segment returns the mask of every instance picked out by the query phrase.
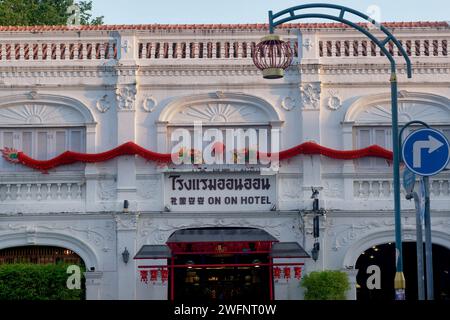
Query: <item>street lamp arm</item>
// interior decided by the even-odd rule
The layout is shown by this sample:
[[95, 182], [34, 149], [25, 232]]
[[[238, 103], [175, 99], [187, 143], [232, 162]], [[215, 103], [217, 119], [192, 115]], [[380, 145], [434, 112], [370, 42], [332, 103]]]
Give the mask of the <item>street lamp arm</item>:
[[[396, 73], [396, 65], [394, 57], [385, 47], [386, 44], [391, 41], [395, 44], [399, 51], [406, 61], [407, 74], [408, 78], [412, 78], [412, 63], [406, 51], [398, 40], [388, 29], [365, 14], [350, 8], [338, 5], [330, 4], [309, 4], [292, 7], [279, 12], [275, 14], [271, 11], [269, 13], [269, 21], [270, 33], [273, 33], [275, 28], [280, 25], [295, 20], [314, 18], [325, 19], [339, 22], [349, 26], [363, 33], [375, 43], [391, 62], [392, 73]], [[374, 25], [387, 36], [382, 40], [379, 39], [365, 28], [356, 23], [344, 18], [346, 13], [350, 13], [359, 17]], [[339, 15], [334, 16], [330, 14], [316, 13], [310, 13], [298, 14], [296, 11], [313, 8], [323, 8], [339, 10]]]

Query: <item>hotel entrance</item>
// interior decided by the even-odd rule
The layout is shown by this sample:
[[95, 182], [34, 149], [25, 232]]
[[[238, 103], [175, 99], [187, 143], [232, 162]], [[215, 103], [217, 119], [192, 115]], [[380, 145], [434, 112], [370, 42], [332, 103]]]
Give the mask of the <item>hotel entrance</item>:
[[[260, 266], [260, 263], [269, 264], [269, 255], [218, 255], [204, 255], [200, 256], [196, 255], [175, 259], [176, 265], [189, 265], [185, 268], [176, 268], [174, 277], [175, 295], [175, 300], [192, 301], [236, 301], [249, 300], [257, 298], [260, 301], [270, 301], [270, 282], [269, 267], [265, 266]], [[201, 266], [195, 266], [196, 262], [201, 264]]]
[[[285, 270], [285, 275], [300, 274], [303, 262], [293, 262], [273, 263], [278, 259], [302, 259], [310, 257], [296, 242], [281, 243], [275, 238], [263, 230], [248, 228], [204, 228], [179, 230], [170, 236], [165, 246], [157, 245], [147, 245], [142, 247], [134, 259], [147, 260], [163, 259], [167, 261], [166, 266], [158, 265], [145, 265], [139, 266], [140, 272], [146, 274], [145, 268], [155, 278], [159, 273], [164, 274], [168, 284], [168, 296], [170, 300], [195, 302], [202, 301], [271, 301], [275, 299], [274, 290], [274, 279], [279, 278], [281, 267]], [[291, 268], [297, 270], [291, 273]]]
[[218, 301], [249, 300], [257, 298], [258, 300], [270, 301], [273, 295], [273, 280], [269, 266], [272, 262], [270, 255], [273, 244], [279, 241], [263, 230], [244, 228], [230, 228], [226, 229], [206, 228], [181, 230], [173, 234], [169, 239], [167, 243], [172, 253], [173, 273], [173, 277], [169, 280], [171, 289], [171, 295], [174, 300], [193, 301]]

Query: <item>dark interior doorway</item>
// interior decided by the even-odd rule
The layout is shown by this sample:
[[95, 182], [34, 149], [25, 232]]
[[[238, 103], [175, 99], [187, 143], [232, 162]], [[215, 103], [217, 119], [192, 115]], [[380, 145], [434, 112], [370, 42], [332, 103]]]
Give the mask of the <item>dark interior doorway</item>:
[[[175, 268], [175, 300], [192, 301], [246, 301], [251, 300], [266, 301], [270, 301], [270, 288], [269, 284], [270, 278], [268, 266], [258, 266], [258, 263], [266, 264], [270, 262], [267, 255], [235, 255], [195, 255], [193, 256], [186, 256], [175, 259], [175, 265], [187, 265], [187, 268]], [[256, 266], [240, 266], [252, 264]], [[201, 267], [196, 267], [196, 265], [201, 265]]]
[[[359, 270], [357, 277], [357, 300], [383, 300], [388, 301], [394, 299], [394, 293], [395, 261], [395, 242], [383, 245], [375, 246], [365, 251], [359, 258], [355, 268]], [[433, 245], [433, 264], [435, 296], [435, 300], [450, 300], [450, 250], [438, 245]], [[412, 301], [418, 300], [417, 275], [417, 266], [416, 243], [410, 242], [403, 244], [404, 264], [404, 270], [406, 281], [406, 299]], [[381, 270], [381, 290], [369, 290], [367, 287], [367, 281], [370, 276], [367, 272], [368, 267], [374, 265], [379, 266]]]
[[22, 247], [16, 247], [0, 250], [0, 265], [5, 264], [55, 264], [59, 263], [79, 265], [84, 267], [84, 263], [80, 256], [71, 250], [64, 248], [48, 246], [26, 246]]

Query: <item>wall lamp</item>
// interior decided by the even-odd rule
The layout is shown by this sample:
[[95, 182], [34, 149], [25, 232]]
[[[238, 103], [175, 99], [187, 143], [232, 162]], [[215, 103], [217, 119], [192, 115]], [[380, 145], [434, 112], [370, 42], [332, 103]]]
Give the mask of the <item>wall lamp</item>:
[[126, 247], [125, 247], [124, 251], [122, 253], [122, 258], [124, 263], [127, 264], [129, 262], [130, 254]]
[[320, 247], [320, 243], [319, 242], [316, 242], [315, 244], [314, 242], [314, 246], [311, 252], [312, 259], [316, 262], [319, 258]]
[[123, 213], [128, 213], [129, 211], [129, 202], [128, 200], [124, 200], [123, 207]]

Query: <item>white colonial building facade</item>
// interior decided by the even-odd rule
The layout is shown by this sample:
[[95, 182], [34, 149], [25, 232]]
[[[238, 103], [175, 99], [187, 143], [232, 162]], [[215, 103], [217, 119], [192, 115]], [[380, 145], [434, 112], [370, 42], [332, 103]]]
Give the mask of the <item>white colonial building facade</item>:
[[[392, 143], [388, 60], [361, 33], [335, 24], [287, 25], [278, 30], [285, 40], [291, 41], [295, 54], [294, 63], [282, 80], [264, 80], [250, 58], [254, 47], [267, 32], [265, 25], [161, 25], [60, 28], [46, 27], [26, 28], [0, 27], [0, 148], [14, 148], [35, 159], [48, 160], [68, 150], [84, 154], [100, 154], [128, 142], [158, 153], [171, 153], [171, 133], [178, 128], [191, 129], [192, 123], [201, 121], [203, 126], [223, 130], [227, 128], [281, 129], [281, 149], [285, 150], [309, 141], [337, 150], [354, 150], [377, 144], [389, 150]], [[327, 211], [320, 221], [320, 249], [317, 261], [309, 258], [273, 256], [275, 262], [304, 263], [303, 274], [318, 270], [343, 270], [349, 274], [352, 285], [348, 298], [355, 299], [357, 288], [357, 261], [367, 250], [394, 242], [392, 168], [387, 161], [375, 157], [343, 161], [317, 155], [301, 155], [281, 162], [280, 171], [268, 173], [257, 167], [244, 167], [237, 170], [202, 167], [165, 167], [137, 156], [127, 155], [96, 163], [77, 163], [56, 168], [45, 173], [0, 159], [0, 250], [29, 246], [50, 246], [70, 249], [80, 256], [87, 268], [87, 299], [170, 299], [178, 283], [169, 276], [142, 282], [142, 265], [170, 265], [170, 258], [153, 256], [151, 261], [133, 259], [143, 246], [163, 248], [176, 233], [188, 230], [239, 230], [250, 227], [281, 243], [297, 243], [310, 254], [314, 244], [311, 187], [320, 190], [320, 207]], [[388, 26], [402, 42], [413, 62], [413, 79], [407, 79], [402, 60], [399, 56], [399, 121], [422, 120], [450, 135], [450, 27], [445, 23], [393, 23]], [[431, 178], [433, 243], [450, 250], [450, 174], [446, 172]], [[289, 279], [275, 276], [270, 272], [271, 297], [275, 299], [303, 299], [303, 291], [294, 275]], [[250, 179], [262, 184], [244, 191], [225, 187], [200, 191], [181, 183], [207, 178], [209, 183], [223, 179]], [[405, 242], [415, 242], [415, 204], [402, 198], [402, 218]], [[247, 201], [234, 203], [226, 197], [247, 197]], [[131, 253], [127, 264], [123, 258], [123, 251]]]

